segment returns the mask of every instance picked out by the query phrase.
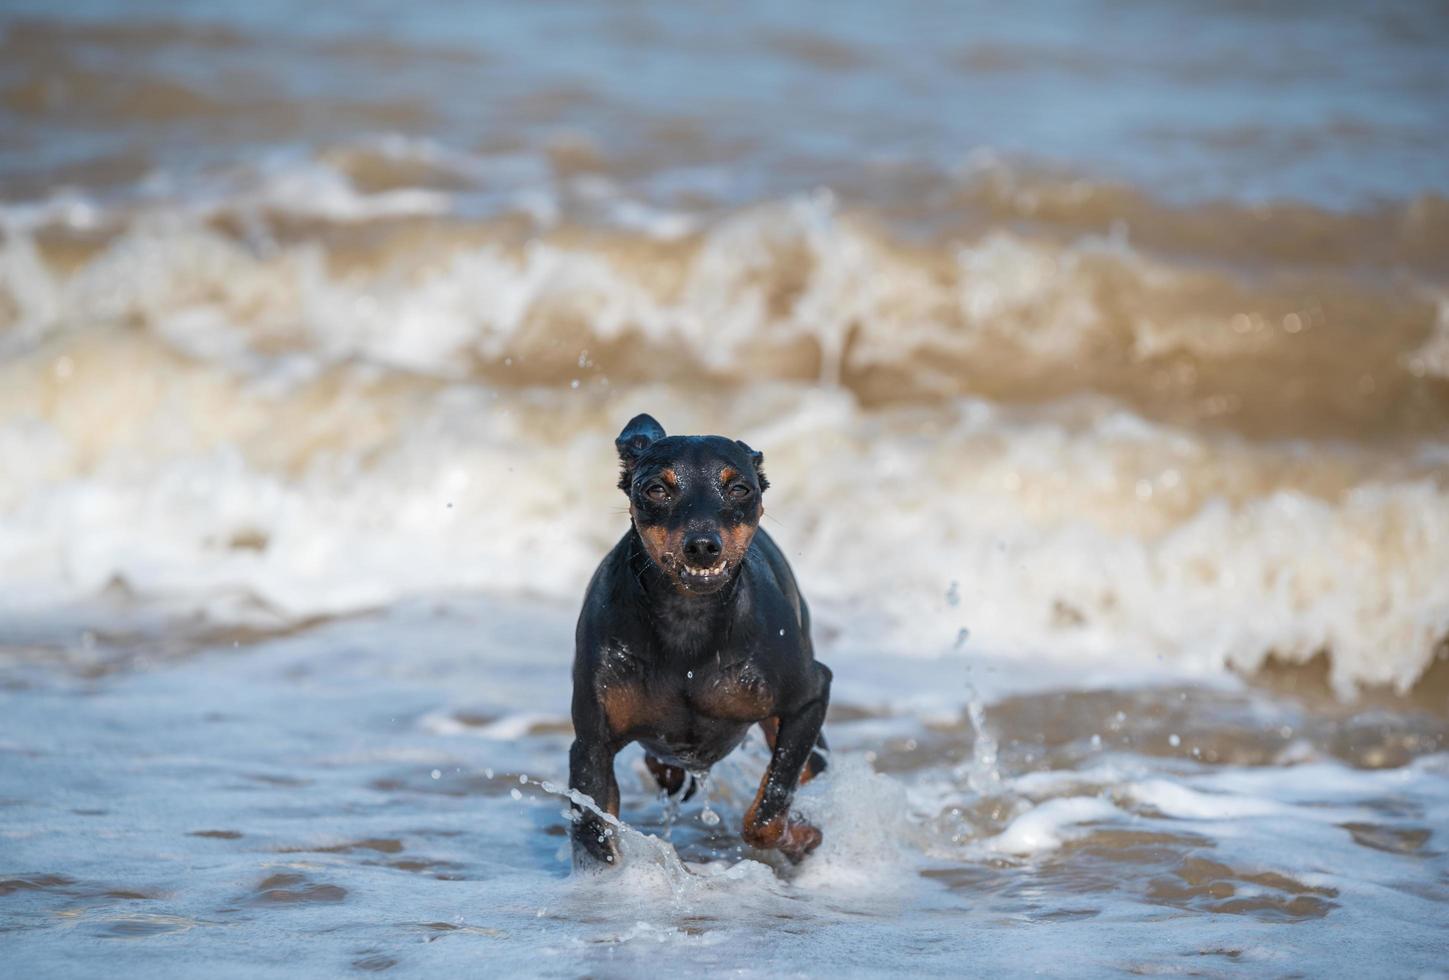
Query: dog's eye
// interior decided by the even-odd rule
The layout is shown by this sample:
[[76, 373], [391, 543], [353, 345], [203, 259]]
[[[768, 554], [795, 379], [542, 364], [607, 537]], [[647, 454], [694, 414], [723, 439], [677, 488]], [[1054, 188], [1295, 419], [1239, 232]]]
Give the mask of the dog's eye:
[[752, 490], [748, 485], [742, 484], [735, 484], [729, 488], [728, 493], [731, 498], [738, 500], [742, 500], [750, 496]]
[[666, 487], [662, 484], [656, 483], [647, 487], [644, 492], [645, 496], [654, 501], [659, 502], [667, 500], [669, 495]]

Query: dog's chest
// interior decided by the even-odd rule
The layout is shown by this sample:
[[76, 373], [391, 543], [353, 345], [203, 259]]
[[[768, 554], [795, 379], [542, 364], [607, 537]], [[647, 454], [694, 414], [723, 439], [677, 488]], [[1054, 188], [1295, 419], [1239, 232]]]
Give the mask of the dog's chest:
[[597, 691], [611, 730], [617, 734], [650, 732], [667, 738], [683, 738], [721, 722], [731, 726], [753, 723], [774, 714], [774, 697], [769, 677], [756, 661], [746, 658], [723, 666], [710, 661], [690, 669], [660, 668], [623, 653], [608, 655], [596, 679]]
[[692, 672], [694, 676], [686, 676], [685, 695], [688, 701], [700, 714], [730, 721], [751, 722], [760, 720], [772, 714], [774, 709], [774, 698], [768, 677], [756, 662], [749, 658], [723, 667], [712, 665], [706, 669]]

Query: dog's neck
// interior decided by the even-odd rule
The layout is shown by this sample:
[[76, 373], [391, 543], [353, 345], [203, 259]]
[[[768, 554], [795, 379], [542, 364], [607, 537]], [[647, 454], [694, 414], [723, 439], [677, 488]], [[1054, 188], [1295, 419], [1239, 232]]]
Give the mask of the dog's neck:
[[743, 564], [732, 570], [730, 581], [714, 593], [695, 595], [680, 590], [671, 577], [657, 566], [649, 556], [636, 530], [632, 530], [633, 538], [630, 561], [643, 594], [643, 604], [659, 641], [668, 653], [691, 658], [716, 652], [726, 638], [733, 618], [732, 612], [740, 592]]

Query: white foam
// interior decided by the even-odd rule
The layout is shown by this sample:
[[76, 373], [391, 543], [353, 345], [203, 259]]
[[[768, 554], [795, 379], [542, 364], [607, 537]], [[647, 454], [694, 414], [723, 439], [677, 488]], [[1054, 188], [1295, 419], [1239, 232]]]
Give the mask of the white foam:
[[1083, 835], [1082, 825], [1109, 820], [1122, 816], [1122, 811], [1106, 800], [1096, 797], [1058, 797], [1033, 806], [1012, 820], [1005, 830], [986, 842], [990, 848], [1003, 853], [1021, 856], [1037, 855], [1057, 849], [1065, 842]]
[[881, 895], [906, 884], [900, 873], [914, 842], [921, 837], [921, 828], [913, 821], [904, 786], [889, 776], [875, 772], [861, 756], [835, 754], [824, 774], [806, 785], [796, 797], [795, 809], [822, 831], [822, 843], [803, 866], [794, 881], [803, 888], [870, 892]]
[[[622, 419], [649, 410], [671, 431], [725, 431], [765, 450], [772, 479], [766, 518], [818, 605], [846, 610], [899, 653], [942, 654], [969, 627], [969, 648], [1012, 658], [1054, 657], [1106, 673], [1158, 664], [1205, 676], [1229, 667], [1252, 671], [1271, 653], [1297, 663], [1329, 650], [1332, 682], [1346, 696], [1359, 684], [1412, 685], [1449, 629], [1449, 496], [1435, 472], [1444, 451], [1426, 442], [1412, 463], [1387, 464], [1368, 448], [1326, 447], [1311, 453], [1152, 423], [1103, 400], [1074, 400], [1025, 411], [967, 399], [937, 401], [932, 408], [863, 408], [846, 389], [785, 382], [751, 384], [742, 398], [604, 383], [581, 369], [584, 386], [515, 391], [466, 383], [471, 358], [501, 359], [520, 339], [558, 324], [586, 324], [586, 344], [682, 343], [721, 370], [747, 365], [758, 345], [808, 337], [822, 346], [826, 378], [843, 371], [846, 336], [854, 363], [907, 362], [918, 346], [1008, 332], [1046, 357], [1075, 356], [1083, 282], [1039, 262], [1038, 247], [998, 236], [963, 252], [962, 309], [973, 329], [942, 333], [915, 299], [927, 275], [840, 219], [827, 195], [736, 215], [708, 233], [674, 294], [663, 296], [602, 253], [538, 243], [515, 254], [493, 246], [453, 249], [440, 267], [359, 277], [332, 273], [316, 246], [257, 253], [190, 222], [143, 221], [74, 273], [48, 269], [25, 234], [9, 234], [0, 252], [0, 280], [14, 316], [10, 342], [35, 352], [0, 366], [1, 572], [11, 608], [74, 600], [121, 580], [136, 593], [230, 617], [249, 606], [284, 617], [346, 612], [432, 591], [495, 589], [577, 598], [595, 563], [622, 531], [611, 444]], [[812, 256], [799, 298], [781, 313], [757, 274], [773, 250], [801, 248]], [[1058, 307], [1047, 315], [1032, 305], [1045, 276]], [[96, 330], [119, 320], [143, 325], [138, 332]]]
[[1288, 809], [1271, 799], [1222, 793], [1206, 793], [1180, 783], [1163, 780], [1150, 780], [1127, 784], [1125, 792], [1138, 802], [1151, 807], [1169, 817], [1202, 820], [1218, 820], [1281, 816]]
[[1418, 347], [1401, 358], [1401, 362], [1411, 373], [1421, 377], [1428, 375], [1449, 379], [1449, 296], [1440, 296], [1437, 300], [1438, 312], [1434, 328]]
[[463, 735], [485, 739], [506, 741], [523, 737], [531, 733], [535, 727], [546, 724], [557, 724], [564, 720], [553, 715], [534, 712], [513, 713], [483, 724], [469, 724], [458, 720], [453, 714], [446, 712], [436, 712], [423, 717], [418, 724], [427, 731], [441, 735]]

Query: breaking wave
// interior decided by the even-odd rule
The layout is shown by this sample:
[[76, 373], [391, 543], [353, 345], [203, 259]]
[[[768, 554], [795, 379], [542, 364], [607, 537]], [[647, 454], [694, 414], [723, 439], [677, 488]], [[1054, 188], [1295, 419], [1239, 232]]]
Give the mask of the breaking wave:
[[771, 524], [825, 608], [867, 610], [899, 649], [942, 650], [964, 630], [995, 651], [1252, 670], [1271, 656], [1296, 663], [1326, 651], [1341, 693], [1361, 684], [1412, 686], [1449, 633], [1449, 448], [1440, 438], [1449, 410], [1443, 352], [1449, 315], [1431, 277], [1411, 290], [1300, 271], [1254, 279], [1136, 249], [1124, 236], [1055, 238], [997, 227], [974, 238], [935, 244], [890, 236], [823, 193], [733, 212], [683, 237], [570, 225], [520, 237], [505, 222], [350, 214], [343, 225], [314, 211], [247, 233], [234, 213], [147, 212], [88, 236], [11, 223], [0, 254], [0, 340], [12, 354], [0, 370], [0, 560], [9, 604], [21, 608], [117, 590], [223, 618], [333, 615], [432, 590], [517, 589], [572, 596], [625, 522], [612, 485], [611, 439], [623, 418], [647, 409], [671, 431], [728, 431], [766, 449], [772, 475]]

